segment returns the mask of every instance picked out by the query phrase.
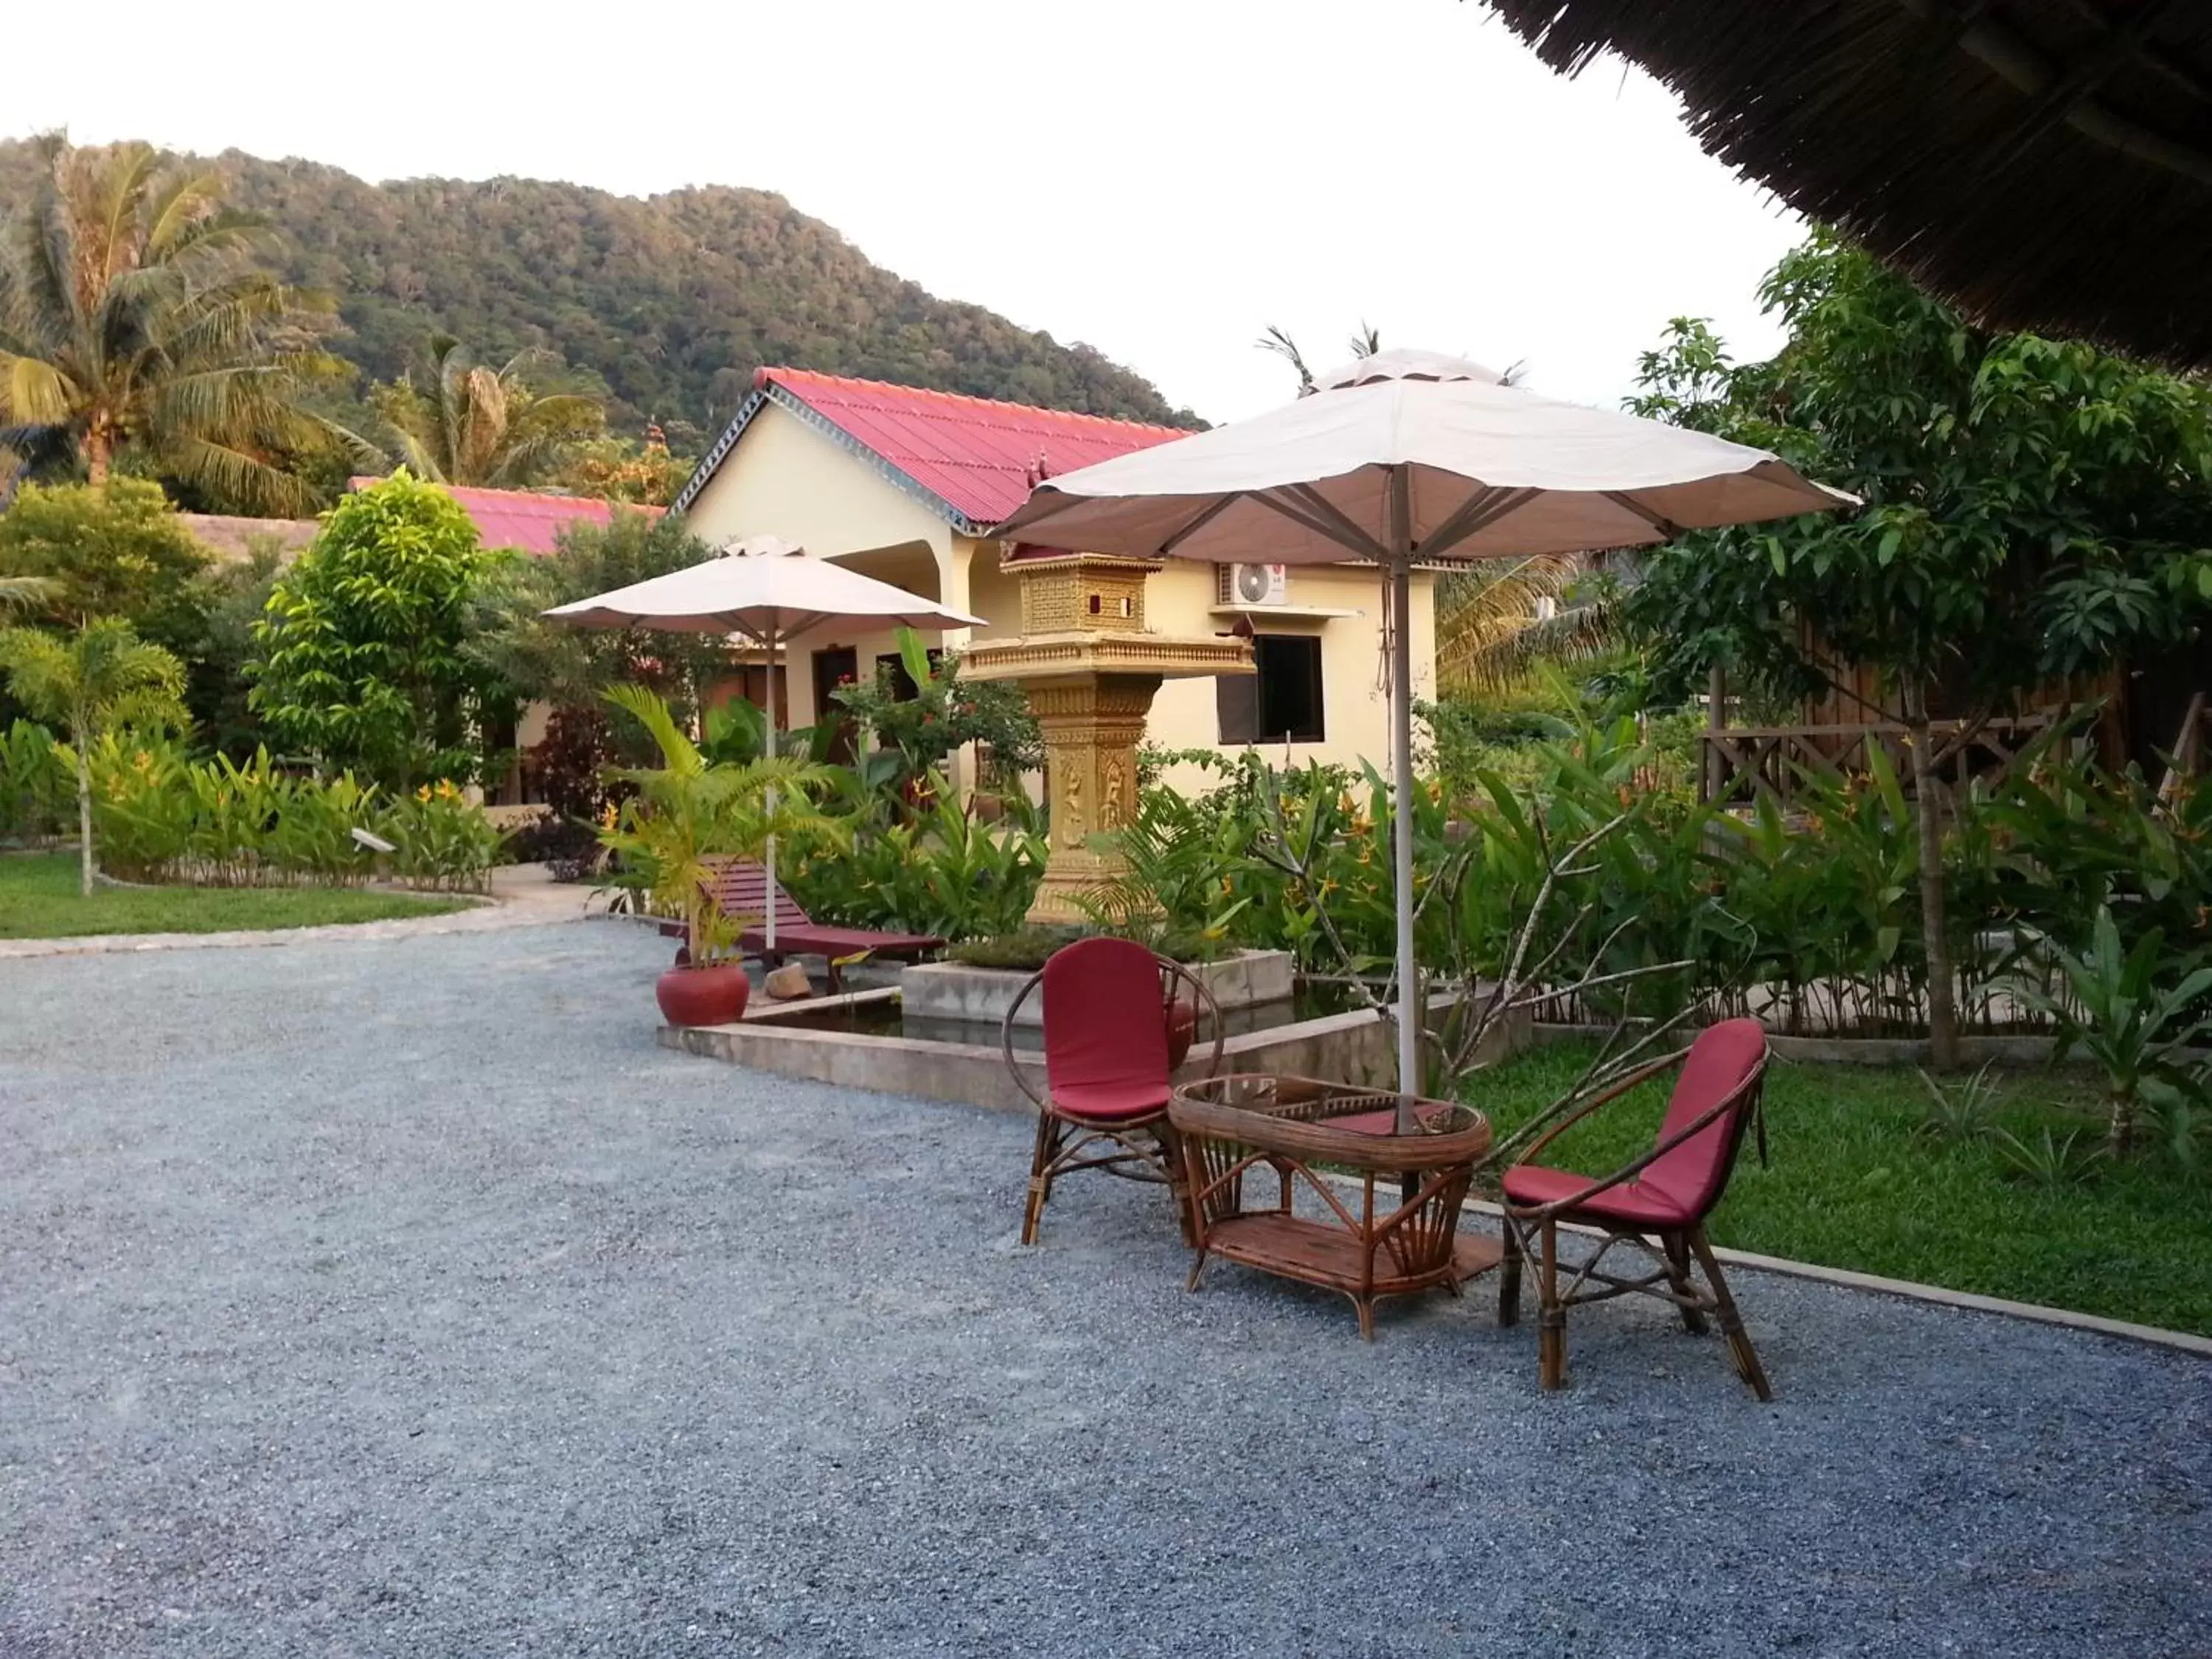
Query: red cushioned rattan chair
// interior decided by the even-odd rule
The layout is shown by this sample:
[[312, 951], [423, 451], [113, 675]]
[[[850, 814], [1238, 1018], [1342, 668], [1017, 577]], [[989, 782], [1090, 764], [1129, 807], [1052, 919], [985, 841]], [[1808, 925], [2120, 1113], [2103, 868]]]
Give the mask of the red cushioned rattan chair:
[[[1207, 1077], [1219, 1069], [1225, 1036], [1218, 1008], [1204, 985], [1184, 968], [1128, 939], [1093, 937], [1061, 948], [1023, 986], [1004, 1018], [1001, 1043], [1009, 1071], [1040, 1114], [1022, 1231], [1022, 1243], [1034, 1244], [1053, 1184], [1060, 1176], [1085, 1169], [1170, 1185], [1187, 1243], [1192, 1237], [1180, 1152], [1166, 1116], [1176, 1042], [1189, 1038], [1170, 1029], [1210, 1014], [1213, 1035]], [[1014, 1054], [1017, 1015], [1032, 994], [1042, 989], [1046, 1090], [1041, 1096]]]
[[[1702, 1334], [1708, 1314], [1717, 1317], [1738, 1373], [1762, 1401], [1772, 1395], [1705, 1234], [1705, 1220], [1723, 1194], [1747, 1127], [1757, 1125], [1764, 1157], [1761, 1092], [1768, 1046], [1757, 1020], [1735, 1018], [1706, 1029], [1687, 1049], [1650, 1063], [1572, 1113], [1535, 1141], [1503, 1178], [1505, 1252], [1501, 1277], [1500, 1323], [1517, 1322], [1522, 1261], [1531, 1257], [1539, 1274], [1540, 1369], [1544, 1388], [1565, 1384], [1565, 1309], [1628, 1293], [1651, 1295], [1675, 1304], [1687, 1330]], [[1601, 1179], [1528, 1162], [1569, 1126], [1678, 1063], [1681, 1070], [1652, 1151]], [[1582, 1264], [1563, 1267], [1557, 1248], [1560, 1224], [1595, 1227], [1605, 1237]], [[1644, 1253], [1656, 1270], [1632, 1279], [1602, 1270], [1607, 1255], [1622, 1243]], [[1693, 1256], [1711, 1289], [1698, 1291], [1690, 1273]]]

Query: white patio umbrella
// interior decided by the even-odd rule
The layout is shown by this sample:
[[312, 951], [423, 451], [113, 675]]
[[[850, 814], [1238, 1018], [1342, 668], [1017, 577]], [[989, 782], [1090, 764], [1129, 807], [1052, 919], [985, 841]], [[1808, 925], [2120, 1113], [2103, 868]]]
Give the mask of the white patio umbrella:
[[[642, 628], [668, 631], [738, 635], [763, 647], [768, 657], [765, 749], [769, 758], [775, 755], [775, 681], [779, 653], [792, 639], [825, 628], [903, 626], [929, 629], [986, 625], [983, 620], [806, 553], [804, 548], [772, 535], [732, 540], [716, 556], [693, 566], [547, 611], [543, 614], [575, 626], [601, 629]], [[775, 948], [775, 845], [772, 836], [766, 847], [769, 901], [764, 935], [769, 950]]]
[[1609, 549], [1660, 542], [1680, 532], [1852, 505], [1856, 498], [1808, 482], [1774, 455], [1678, 427], [1547, 398], [1464, 359], [1395, 349], [1360, 360], [1318, 380], [1316, 392], [1275, 411], [1049, 478], [994, 533], [1005, 539], [1099, 553], [1232, 562], [1374, 562], [1384, 570], [1389, 641], [1401, 1115], [1418, 1083], [1418, 990], [1413, 925], [1410, 572], [1416, 564]]

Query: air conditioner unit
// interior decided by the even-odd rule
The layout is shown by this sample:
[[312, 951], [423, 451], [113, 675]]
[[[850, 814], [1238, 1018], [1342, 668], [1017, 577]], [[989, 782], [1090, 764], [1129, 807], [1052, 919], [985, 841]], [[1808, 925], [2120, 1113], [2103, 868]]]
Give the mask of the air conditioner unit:
[[1277, 563], [1233, 563], [1217, 566], [1218, 604], [1224, 606], [1284, 605], [1288, 603], [1286, 565]]

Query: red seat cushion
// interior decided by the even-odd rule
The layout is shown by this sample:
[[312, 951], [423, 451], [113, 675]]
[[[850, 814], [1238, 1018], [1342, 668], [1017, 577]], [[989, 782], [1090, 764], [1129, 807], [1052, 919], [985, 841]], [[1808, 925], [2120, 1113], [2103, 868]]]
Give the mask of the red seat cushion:
[[1166, 1084], [1132, 1083], [1124, 1085], [1069, 1085], [1054, 1086], [1051, 1093], [1054, 1106], [1071, 1115], [1101, 1121], [1127, 1121], [1165, 1112], [1170, 1092]]
[[[1563, 1213], [1569, 1219], [1580, 1213], [1634, 1226], [1668, 1228], [1687, 1225], [1696, 1218], [1672, 1196], [1652, 1188], [1647, 1182], [1632, 1180], [1601, 1192]], [[1598, 1177], [1541, 1165], [1521, 1165], [1507, 1170], [1503, 1182], [1504, 1194], [1511, 1204], [1534, 1206], [1567, 1199], [1588, 1188]]]
[[1164, 1109], [1170, 1075], [1168, 1028], [1159, 963], [1150, 950], [1132, 941], [1097, 937], [1078, 941], [1056, 952], [1046, 963], [1042, 984], [1046, 1069], [1050, 1097], [1072, 1113], [1091, 1117], [1131, 1118]]
[[[1397, 1133], [1397, 1109], [1393, 1107], [1372, 1111], [1332, 1117], [1324, 1120], [1325, 1127], [1375, 1136], [1389, 1136]], [[1416, 1108], [1417, 1117], [1424, 1114], [1431, 1114], [1437, 1109], [1433, 1105]]]
[[[1656, 1139], [1664, 1143], [1736, 1094], [1734, 1108], [1648, 1165], [1636, 1178], [1598, 1193], [1565, 1212], [1646, 1227], [1681, 1227], [1701, 1221], [1723, 1192], [1752, 1096], [1742, 1086], [1755, 1074], [1766, 1053], [1765, 1032], [1756, 1019], [1741, 1018], [1717, 1023], [1700, 1034], [1686, 1057]], [[1597, 1178], [1540, 1165], [1525, 1164], [1508, 1170], [1502, 1183], [1507, 1200], [1521, 1206], [1543, 1205], [1572, 1198]]]

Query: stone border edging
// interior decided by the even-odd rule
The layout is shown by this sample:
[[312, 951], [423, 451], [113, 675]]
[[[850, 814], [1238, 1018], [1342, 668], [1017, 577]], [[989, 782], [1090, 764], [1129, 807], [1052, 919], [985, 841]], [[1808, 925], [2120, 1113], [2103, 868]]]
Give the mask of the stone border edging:
[[[1863, 1291], [1891, 1295], [1942, 1306], [1993, 1314], [2172, 1349], [2212, 1359], [2212, 1337], [2049, 1306], [2008, 1299], [1715, 1245], [1714, 1255], [1725, 1263]], [[1489, 1200], [1469, 1199], [1462, 1208], [1497, 1218], [1500, 1207]], [[1580, 1235], [1601, 1237], [1598, 1229], [1561, 1224]]]

